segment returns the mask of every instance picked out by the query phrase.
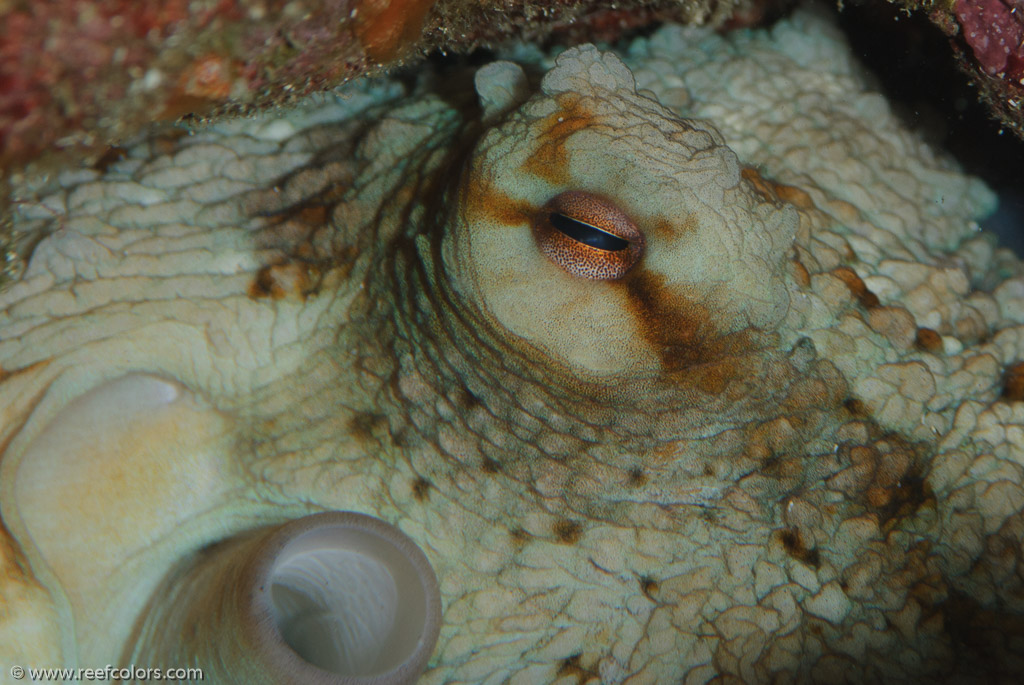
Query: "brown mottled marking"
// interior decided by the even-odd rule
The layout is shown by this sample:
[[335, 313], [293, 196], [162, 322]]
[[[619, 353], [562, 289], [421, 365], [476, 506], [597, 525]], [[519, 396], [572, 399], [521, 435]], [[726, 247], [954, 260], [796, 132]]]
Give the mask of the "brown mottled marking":
[[412, 445], [412, 441], [410, 438], [409, 430], [405, 427], [402, 427], [390, 432], [391, 441], [394, 446], [398, 448], [407, 448]]
[[864, 402], [859, 399], [850, 397], [844, 400], [843, 403], [844, 408], [852, 415], [856, 417], [864, 417], [868, 415], [868, 411]]
[[574, 544], [578, 542], [582, 535], [582, 525], [578, 522], [566, 519], [562, 519], [554, 523], [552, 528], [559, 541], [565, 544]]
[[1002, 395], [1003, 398], [1010, 401], [1020, 401], [1024, 400], [1024, 361], [1018, 361], [1008, 367], [1004, 376], [1004, 383]]
[[632, 272], [622, 281], [626, 288], [629, 303], [641, 334], [658, 354], [666, 371], [670, 372], [686, 371], [688, 383], [707, 393], [720, 394], [727, 384], [742, 373], [738, 357], [753, 347], [750, 335], [746, 331], [723, 335], [716, 331], [711, 313], [707, 308], [669, 290], [665, 285], [663, 276], [641, 270]]
[[420, 476], [415, 479], [412, 485], [412, 491], [416, 500], [422, 502], [429, 499], [429, 492], [433, 484], [428, 480]]
[[909, 595], [918, 600], [921, 605], [927, 607], [933, 607], [940, 602], [946, 599], [948, 592], [948, 588], [942, 574], [933, 570], [928, 569], [930, 550], [930, 544], [924, 541], [919, 541], [910, 552], [915, 557], [914, 562], [918, 562], [921, 567], [921, 578], [909, 588]]
[[896, 434], [885, 434], [870, 444], [842, 443], [837, 450], [837, 457], [848, 466], [827, 479], [828, 487], [843, 493], [849, 499], [859, 499], [867, 509], [875, 513], [883, 526], [893, 526], [900, 520], [911, 516], [928, 503], [934, 503], [934, 496], [920, 472], [918, 449], [904, 438]]
[[741, 177], [750, 183], [757, 192], [765, 198], [773, 202], [782, 202], [790, 204], [801, 210], [815, 209], [816, 205], [808, 194], [798, 187], [776, 183], [765, 178], [757, 169], [750, 167], [744, 167], [741, 171]]
[[678, 456], [680, 447], [677, 442], [671, 441], [667, 441], [653, 448], [645, 457], [645, 463], [664, 463], [674, 461]]
[[757, 169], [750, 167], [743, 167], [740, 173], [742, 178], [751, 184], [756, 191], [766, 199], [772, 201], [776, 201], [777, 199], [773, 191], [772, 184], [763, 177]]
[[644, 575], [638, 579], [640, 590], [646, 597], [652, 601], [656, 601], [654, 596], [659, 590], [659, 584], [652, 576]]
[[563, 93], [556, 96], [558, 107], [553, 113], [547, 116], [540, 126], [543, 131], [538, 137], [540, 145], [522, 166], [524, 171], [559, 185], [566, 185], [570, 179], [568, 164], [568, 154], [564, 146], [565, 141], [573, 134], [593, 125], [594, 115], [583, 105], [579, 95], [572, 93]]
[[502, 464], [493, 458], [488, 457], [484, 457], [481, 463], [482, 470], [486, 473], [499, 473], [502, 469]]
[[934, 500], [931, 490], [926, 481], [918, 475], [911, 473], [906, 475], [894, 484], [886, 488], [879, 487], [873, 488], [867, 493], [869, 503], [878, 507], [883, 525], [893, 523], [899, 520], [913, 515], [922, 507]]
[[806, 288], [810, 286], [811, 280], [810, 275], [808, 270], [801, 260], [795, 255], [791, 262], [793, 266], [793, 271], [795, 279], [800, 286]]
[[584, 667], [581, 663], [581, 654], [578, 653], [564, 659], [560, 665], [557, 674], [560, 677], [570, 676], [576, 678], [578, 683], [584, 683], [593, 679], [599, 678], [599, 674], [591, 668]]
[[894, 348], [903, 350], [908, 349], [914, 344], [916, 326], [913, 316], [903, 307], [895, 306], [879, 306], [870, 309], [868, 314], [867, 321], [872, 330], [885, 337]]
[[468, 411], [483, 405], [479, 397], [464, 386], [453, 393], [453, 399], [458, 406], [464, 411]]
[[385, 416], [381, 414], [360, 411], [353, 414], [348, 423], [348, 427], [351, 434], [355, 437], [364, 441], [374, 439], [375, 434], [379, 429], [387, 424], [387, 420]]
[[658, 217], [651, 221], [644, 224], [642, 228], [646, 228], [649, 233], [664, 240], [672, 240], [679, 236], [695, 232], [698, 228], [698, 223], [697, 216], [692, 213], [688, 213], [680, 220], [672, 221], [664, 217]]
[[509, 530], [510, 538], [514, 545], [520, 546], [530, 539], [530, 534], [524, 529], [520, 527], [515, 527]]
[[631, 487], [640, 487], [646, 484], [648, 479], [642, 468], [638, 466], [633, 466], [628, 473], [628, 485]]
[[257, 299], [267, 297], [271, 297], [275, 287], [275, 282], [271, 273], [272, 266], [263, 266], [257, 273], [253, 281], [248, 288], [248, 294], [251, 299]]
[[510, 198], [506, 194], [494, 189], [488, 182], [473, 180], [467, 194], [467, 200], [465, 204], [467, 217], [471, 220], [483, 220], [503, 225], [512, 226], [529, 224], [538, 209], [531, 204]]
[[793, 186], [781, 184], [775, 184], [774, 189], [777, 196], [780, 200], [803, 210], [808, 210], [816, 208], [815, 204], [809, 195], [800, 188]]
[[802, 445], [799, 435], [793, 426], [797, 419], [780, 418], [758, 424], [746, 432], [746, 456], [761, 463], [758, 469], [763, 475], [769, 475], [777, 479], [791, 479], [799, 477], [804, 467], [799, 459], [788, 458], [788, 455], [802, 451]]
[[843, 259], [848, 262], [853, 262], [857, 260], [857, 256], [855, 252], [849, 242], [844, 239], [842, 241], [842, 247]]
[[269, 265], [263, 267], [259, 270], [248, 288], [248, 296], [253, 299], [268, 298], [277, 300], [293, 295], [304, 300], [316, 290], [316, 284], [319, 279], [319, 270], [314, 266], [303, 263], [292, 262], [292, 263]]
[[111, 165], [123, 159], [127, 156], [127, 152], [125, 148], [115, 145], [110, 145], [103, 153], [92, 165], [93, 169], [102, 173], [105, 173]]
[[854, 205], [848, 202], [841, 200], [833, 200], [828, 203], [827, 207], [830, 213], [838, 219], [842, 223], [846, 225], [852, 225], [863, 220], [860, 210]]
[[930, 328], [922, 327], [917, 329], [915, 337], [915, 345], [921, 350], [933, 353], [938, 353], [943, 350], [943, 346], [941, 336], [934, 330]]
[[328, 207], [321, 204], [304, 206], [295, 216], [298, 221], [313, 226], [321, 226], [327, 223], [328, 217]]
[[843, 281], [851, 293], [863, 307], [868, 308], [879, 306], [879, 300], [877, 296], [867, 288], [863, 281], [852, 268], [844, 266], [834, 269], [831, 273]]
[[795, 527], [791, 527], [775, 531], [774, 535], [789, 556], [813, 568], [817, 568], [821, 564], [820, 552], [815, 548], [808, 548], [799, 529]]

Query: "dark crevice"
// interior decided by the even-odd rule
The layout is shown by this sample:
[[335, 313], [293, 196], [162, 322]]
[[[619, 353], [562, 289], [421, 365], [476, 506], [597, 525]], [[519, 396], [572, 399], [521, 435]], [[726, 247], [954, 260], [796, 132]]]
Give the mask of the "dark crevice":
[[[837, 18], [856, 56], [874, 75], [882, 92], [908, 127], [921, 133], [928, 143], [951, 154], [967, 172], [983, 179], [999, 196], [1000, 207], [996, 213], [982, 223], [982, 227], [996, 234], [1002, 244], [1024, 256], [1024, 143], [990, 116], [985, 105], [979, 101], [977, 89], [957, 66], [950, 40], [920, 11], [909, 16], [896, 4], [861, 1], [845, 2]], [[836, 5], [827, 3], [833, 13]]]

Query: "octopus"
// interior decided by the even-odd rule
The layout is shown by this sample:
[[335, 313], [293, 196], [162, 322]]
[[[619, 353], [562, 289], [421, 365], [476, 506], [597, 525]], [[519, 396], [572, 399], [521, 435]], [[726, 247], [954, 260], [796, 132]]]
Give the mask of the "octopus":
[[143, 135], [107, 165], [17, 179], [13, 231], [26, 245], [24, 270], [0, 292], [0, 651], [5, 666], [203, 667], [206, 682], [637, 683], [760, 682], [988, 682], [1024, 673], [1024, 265], [978, 226], [997, 201], [991, 192], [903, 125], [854, 60], [835, 27], [813, 12], [801, 11], [770, 29], [729, 34], [669, 25], [612, 53], [587, 44], [551, 55], [523, 46], [484, 66], [437, 65], [401, 78], [366, 80], [265, 115]]

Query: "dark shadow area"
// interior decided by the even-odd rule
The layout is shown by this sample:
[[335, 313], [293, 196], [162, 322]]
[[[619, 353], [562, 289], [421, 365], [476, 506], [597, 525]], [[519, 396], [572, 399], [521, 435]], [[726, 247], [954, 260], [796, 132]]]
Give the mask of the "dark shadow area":
[[[970, 173], [981, 178], [999, 194], [1000, 205], [996, 214], [983, 222], [982, 227], [998, 235], [1001, 243], [1024, 256], [1024, 143], [989, 116], [966, 75], [957, 68], [949, 39], [920, 12], [909, 17], [895, 5], [879, 2], [845, 3], [837, 17], [857, 57], [872, 71], [895, 110], [911, 128], [920, 131], [929, 143], [950, 153]], [[836, 12], [835, 5], [830, 3], [831, 11]]]

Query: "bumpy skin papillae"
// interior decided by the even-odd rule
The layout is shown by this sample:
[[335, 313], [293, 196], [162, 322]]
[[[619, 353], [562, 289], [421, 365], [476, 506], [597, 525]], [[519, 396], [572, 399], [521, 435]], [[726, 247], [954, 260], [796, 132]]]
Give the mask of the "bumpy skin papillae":
[[[408, 96], [389, 84], [257, 121], [227, 123], [178, 140], [150, 139], [104, 173], [70, 172], [19, 208], [19, 229], [53, 231], [37, 246], [24, 280], [0, 295], [0, 401], [3, 420], [0, 504], [5, 528], [3, 661], [108, 663], [129, 650], [133, 622], [164, 574], [210, 542], [313, 510], [340, 509], [366, 512], [396, 524], [426, 552], [440, 581], [444, 607], [441, 638], [422, 682], [699, 682], [712, 678], [862, 681], [1005, 675], [1021, 667], [1011, 648], [1020, 637], [1023, 405], [1003, 396], [1005, 370], [1024, 350], [1024, 284], [1017, 261], [976, 232], [975, 222], [994, 204], [989, 192], [928, 152], [862, 84], [829, 26], [802, 14], [774, 31], [723, 38], [688, 31], [686, 49], [671, 48], [673, 28], [633, 47], [626, 67], [613, 55], [585, 48], [564, 54], [535, 93], [514, 65], [492, 66], [480, 109], [459, 108], [423, 87]], [[583, 281], [545, 260], [532, 240], [531, 215], [556, 194], [575, 188], [612, 200], [646, 233], [646, 255], [621, 281]]]

